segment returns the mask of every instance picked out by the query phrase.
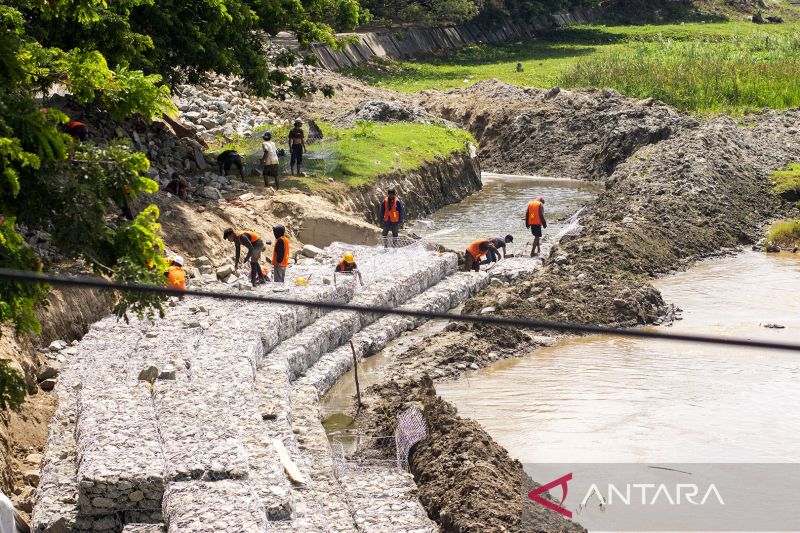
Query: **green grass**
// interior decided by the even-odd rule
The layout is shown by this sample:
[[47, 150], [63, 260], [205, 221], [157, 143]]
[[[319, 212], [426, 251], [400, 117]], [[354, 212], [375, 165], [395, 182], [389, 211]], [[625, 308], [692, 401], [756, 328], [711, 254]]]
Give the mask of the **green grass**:
[[[396, 170], [413, 171], [426, 163], [464, 149], [467, 142], [476, 143], [472, 135], [461, 129], [415, 123], [376, 123], [364, 128], [336, 130], [330, 124], [317, 122], [323, 132], [323, 140], [309, 145], [304, 158], [304, 170], [310, 175], [303, 178], [288, 178], [285, 182], [286, 186], [312, 190], [329, 185], [328, 177], [347, 186], [358, 186], [373, 181], [379, 176]], [[237, 139], [221, 147], [217, 150], [234, 149], [246, 155], [247, 165], [256, 165], [261, 155], [261, 135], [255, 135], [249, 138]], [[273, 139], [279, 147], [286, 147], [287, 128], [273, 128]], [[288, 169], [288, 156], [281, 159], [285, 174]]]
[[776, 194], [782, 195], [788, 193], [800, 196], [800, 164], [794, 163], [790, 163], [787, 169], [773, 172], [772, 175], [774, 185], [773, 189]]
[[790, 248], [800, 246], [800, 219], [780, 221], [773, 224], [768, 231], [767, 240], [768, 244], [777, 246], [783, 248]]
[[[764, 107], [781, 108], [800, 106], [800, 24], [757, 25], [747, 22], [729, 22], [630, 26], [582, 26], [546, 33], [540, 41], [499, 46], [483, 45], [466, 48], [441, 57], [381, 64], [349, 70], [348, 73], [369, 83], [405, 92], [463, 87], [484, 79], [495, 78], [512, 84], [536, 87], [612, 87], [631, 97], [655, 97], [679, 108], [692, 112], [741, 114], [745, 111]], [[525, 70], [519, 74], [515, 68], [519, 61]]]

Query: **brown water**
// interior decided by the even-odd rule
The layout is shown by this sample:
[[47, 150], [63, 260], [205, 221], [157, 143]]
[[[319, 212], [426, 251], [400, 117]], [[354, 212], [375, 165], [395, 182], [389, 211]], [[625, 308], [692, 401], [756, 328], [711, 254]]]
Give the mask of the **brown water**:
[[460, 251], [476, 239], [510, 234], [514, 236], [514, 244], [509, 248], [510, 253], [521, 250], [525, 243], [533, 240], [524, 223], [524, 216], [528, 202], [539, 196], [545, 197], [545, 214], [549, 224], [543, 237], [546, 241], [565, 227], [562, 221], [593, 200], [604, 187], [603, 183], [554, 178], [483, 173], [483, 189], [458, 203], [444, 207], [422, 221], [415, 223], [411, 230], [423, 237]]
[[[800, 461], [800, 353], [758, 350], [602, 336], [567, 340], [519, 359], [503, 361], [489, 368], [473, 372], [460, 381], [436, 385], [440, 394], [457, 405], [461, 415], [476, 418], [499, 443], [522, 462], [679, 462]], [[709, 261], [655, 283], [666, 299], [684, 309], [683, 319], [666, 329], [670, 331], [773, 340], [800, 343], [800, 255], [747, 253]], [[759, 324], [782, 324], [786, 329], [768, 329]]]

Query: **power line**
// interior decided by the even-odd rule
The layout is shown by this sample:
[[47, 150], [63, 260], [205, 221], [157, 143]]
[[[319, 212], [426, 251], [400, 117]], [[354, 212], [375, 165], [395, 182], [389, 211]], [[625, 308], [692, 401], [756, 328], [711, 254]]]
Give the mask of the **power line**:
[[330, 310], [343, 310], [371, 314], [392, 315], [426, 319], [442, 319], [450, 321], [534, 329], [544, 329], [575, 333], [604, 334], [627, 337], [689, 342], [755, 348], [782, 350], [800, 352], [800, 344], [786, 343], [737, 338], [724, 338], [701, 335], [683, 334], [671, 334], [640, 329], [623, 329], [575, 323], [540, 320], [527, 320], [495, 316], [455, 315], [443, 312], [418, 311], [378, 306], [366, 306], [343, 303], [278, 298], [274, 297], [206, 291], [172, 289], [135, 283], [125, 283], [111, 282], [101, 278], [89, 277], [69, 277], [58, 275], [48, 275], [25, 271], [6, 269], [0, 269], [0, 280], [28, 283], [47, 283], [55, 286], [74, 287], [87, 287], [100, 289], [147, 293], [168, 296], [196, 297], [316, 308]]

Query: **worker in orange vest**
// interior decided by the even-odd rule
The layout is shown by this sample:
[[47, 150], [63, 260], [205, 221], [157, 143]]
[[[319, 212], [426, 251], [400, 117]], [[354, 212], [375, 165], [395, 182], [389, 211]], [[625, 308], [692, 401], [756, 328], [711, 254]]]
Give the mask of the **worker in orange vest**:
[[383, 226], [383, 236], [384, 246], [388, 248], [388, 234], [391, 230], [393, 239], [393, 247], [397, 247], [399, 230], [400, 226], [404, 221], [404, 208], [402, 202], [397, 198], [395, 189], [388, 189], [386, 197], [381, 204], [379, 218], [382, 222]]
[[174, 256], [168, 269], [164, 274], [167, 278], [166, 288], [173, 289], [186, 290], [185, 281], [184, 260], [180, 255]]
[[337, 274], [341, 274], [357, 276], [361, 285], [364, 285], [362, 277], [352, 254], [350, 253], [346, 253], [335, 269], [334, 274], [334, 284], [336, 284], [336, 278]]
[[77, 141], [83, 142], [87, 140], [89, 135], [89, 129], [87, 125], [79, 121], [71, 121], [65, 125], [65, 129], [67, 133]]
[[526, 212], [525, 219], [526, 227], [530, 228], [534, 237], [534, 241], [531, 253], [531, 258], [541, 253], [540, 242], [542, 235], [542, 229], [547, 227], [547, 223], [544, 214], [544, 207], [545, 201], [543, 197], [539, 197], [535, 200], [529, 202]]
[[482, 239], [474, 242], [466, 248], [465, 255], [465, 262], [466, 272], [471, 270], [476, 271], [480, 271], [481, 257], [492, 251], [496, 254], [500, 254], [499, 253], [495, 246], [487, 239]]
[[276, 239], [274, 245], [272, 262], [273, 268], [273, 281], [276, 282], [284, 283], [286, 269], [288, 265], [290, 251], [288, 238], [285, 235], [285, 227], [281, 225], [273, 227], [273, 233]]
[[255, 232], [247, 230], [236, 233], [232, 228], [227, 228], [223, 234], [223, 238], [232, 242], [235, 244], [235, 256], [234, 269], [238, 270], [240, 257], [241, 245], [248, 249], [247, 254], [242, 262], [245, 263], [249, 262], [251, 267], [250, 274], [250, 279], [253, 286], [267, 281], [263, 275], [259, 262], [262, 253], [265, 248], [265, 244]]

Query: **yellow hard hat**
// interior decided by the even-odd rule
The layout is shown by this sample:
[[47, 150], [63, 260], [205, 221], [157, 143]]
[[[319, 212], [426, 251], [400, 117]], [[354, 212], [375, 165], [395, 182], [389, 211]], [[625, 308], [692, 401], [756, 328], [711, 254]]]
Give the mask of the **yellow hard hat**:
[[354, 262], [354, 256], [351, 254], [350, 253], [346, 253], [343, 258], [344, 261], [350, 263]]
[[299, 278], [299, 277], [295, 279], [295, 285], [298, 286], [307, 286], [308, 284], [308, 280], [305, 278]]

